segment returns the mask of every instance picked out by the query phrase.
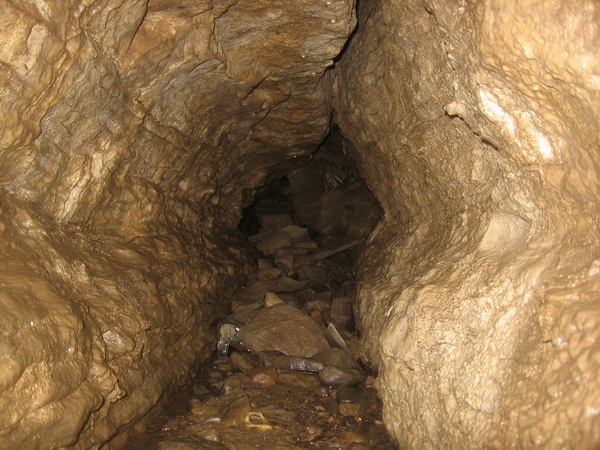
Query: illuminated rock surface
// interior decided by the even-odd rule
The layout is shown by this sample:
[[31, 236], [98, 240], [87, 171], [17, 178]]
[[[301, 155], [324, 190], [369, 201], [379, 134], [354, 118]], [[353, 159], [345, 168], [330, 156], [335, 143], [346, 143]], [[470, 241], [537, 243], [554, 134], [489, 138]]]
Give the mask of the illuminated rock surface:
[[600, 13], [596, 2], [475, 1], [399, 0], [361, 2], [358, 15], [359, 26], [333, 70], [329, 70], [356, 25], [352, 1], [151, 0], [59, 2], [8, 0], [0, 4], [0, 268], [0, 448], [95, 448], [142, 418], [164, 395], [182, 382], [196, 358], [205, 358], [214, 347], [208, 325], [227, 313], [230, 297], [251, 271], [251, 261], [236, 226], [257, 188], [305, 164], [329, 132], [331, 115], [346, 138], [344, 146], [384, 210], [384, 217], [366, 244], [354, 310], [363, 339], [364, 362], [377, 370], [386, 426], [402, 448], [595, 447], [600, 441], [600, 229], [600, 129]]

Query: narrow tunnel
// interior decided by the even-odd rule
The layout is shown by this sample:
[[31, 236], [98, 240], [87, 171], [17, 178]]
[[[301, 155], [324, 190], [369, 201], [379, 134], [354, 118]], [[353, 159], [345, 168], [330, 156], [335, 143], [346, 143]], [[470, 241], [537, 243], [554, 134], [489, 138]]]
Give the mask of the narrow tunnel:
[[[397, 448], [596, 448], [600, 441], [600, 301], [600, 181], [600, 56], [599, 5], [591, 0], [577, 2], [396, 0], [353, 1], [173, 0], [50, 2], [9, 0], [0, 4], [0, 181], [0, 448], [122, 448], [128, 436], [144, 428], [149, 414], [159, 410], [216, 348], [215, 326], [230, 314], [234, 296], [253, 274], [255, 256], [246, 239], [260, 232], [271, 207], [294, 210], [290, 220], [303, 222], [315, 242], [357, 233], [361, 238], [352, 293], [358, 359], [371, 374], [383, 405], [383, 424]], [[353, 181], [362, 180], [371, 210], [353, 209], [349, 194]], [[315, 173], [322, 173], [326, 188], [311, 200]], [[328, 145], [339, 152], [328, 160], [318, 148]]]

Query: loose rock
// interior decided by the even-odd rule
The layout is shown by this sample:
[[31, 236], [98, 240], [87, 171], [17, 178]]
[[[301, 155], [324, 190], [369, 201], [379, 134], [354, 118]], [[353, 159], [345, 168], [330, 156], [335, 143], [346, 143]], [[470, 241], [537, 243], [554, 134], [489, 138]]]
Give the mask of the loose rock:
[[351, 386], [360, 383], [363, 379], [363, 374], [359, 371], [351, 369], [346, 369], [335, 366], [326, 366], [319, 374], [319, 379], [324, 386], [332, 387], [333, 388], [345, 386]]
[[266, 350], [276, 350], [288, 355], [310, 357], [330, 347], [322, 331], [311, 318], [300, 311], [284, 303], [280, 303], [262, 310], [250, 322], [240, 329], [240, 335], [242, 340], [252, 352], [257, 353]]

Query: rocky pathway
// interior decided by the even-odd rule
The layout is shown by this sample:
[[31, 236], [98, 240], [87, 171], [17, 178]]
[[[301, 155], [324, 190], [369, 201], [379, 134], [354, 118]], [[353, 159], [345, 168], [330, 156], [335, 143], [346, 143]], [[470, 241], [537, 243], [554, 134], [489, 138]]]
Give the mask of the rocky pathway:
[[[357, 337], [352, 330], [352, 307], [349, 293], [353, 289], [352, 272], [345, 253], [360, 242], [360, 238], [331, 239], [320, 245], [311, 240], [306, 229], [292, 224], [276, 230], [264, 231], [250, 239], [265, 256], [258, 260], [258, 268], [232, 305], [233, 312], [218, 327], [218, 343], [214, 358], [204, 364], [191, 385], [180, 392], [171, 406], [153, 422], [145, 433], [131, 439], [126, 448], [171, 450], [206, 449], [269, 449], [316, 448], [359, 450], [364, 449], [391, 449], [381, 418], [381, 409], [374, 386], [374, 377], [366, 376], [355, 358]], [[302, 266], [285, 271], [280, 262], [289, 254], [304, 261]], [[351, 277], [343, 281], [343, 274]]]
[[[327, 163], [339, 168], [343, 162], [329, 155], [320, 166], [300, 169], [290, 175], [290, 184], [282, 195], [261, 201], [253, 212], [262, 231], [249, 236], [248, 240], [257, 251], [256, 270], [232, 302], [230, 314], [215, 328], [217, 347], [213, 359], [204, 364], [191, 385], [182, 390], [168, 408], [151, 424], [144, 434], [131, 438], [126, 448], [170, 450], [213, 449], [245, 450], [256, 449], [320, 448], [352, 450], [392, 448], [381, 420], [381, 408], [374, 385], [374, 378], [365, 373], [358, 362], [358, 338], [353, 323], [351, 297], [354, 291], [354, 248], [363, 242], [373, 224], [374, 213], [364, 190], [358, 183], [344, 183], [344, 171], [333, 174], [327, 170]], [[317, 188], [298, 190], [295, 183]], [[312, 222], [311, 231], [299, 224]]]

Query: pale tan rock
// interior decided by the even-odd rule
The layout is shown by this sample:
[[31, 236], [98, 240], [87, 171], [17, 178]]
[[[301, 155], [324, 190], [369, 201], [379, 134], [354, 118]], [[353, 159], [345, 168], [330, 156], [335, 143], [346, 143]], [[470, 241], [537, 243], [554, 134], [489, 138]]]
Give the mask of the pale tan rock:
[[269, 307], [274, 305], [278, 303], [282, 303], [284, 301], [276, 294], [272, 292], [268, 292], [265, 296], [264, 301], [264, 305], [265, 307]]
[[363, 357], [379, 370], [379, 391], [384, 403], [384, 423], [401, 448], [598, 447], [600, 417], [585, 406], [595, 404], [600, 392], [596, 363], [590, 363], [599, 350], [582, 343], [595, 341], [596, 332], [583, 326], [597, 322], [595, 299], [600, 285], [594, 263], [599, 257], [598, 203], [600, 158], [597, 151], [600, 117], [598, 32], [598, 4], [585, 1], [585, 7], [566, 0], [551, 4], [528, 1], [457, 3], [434, 0], [359, 3], [361, 25], [335, 71], [335, 108], [348, 153], [355, 154], [368, 184], [386, 213], [368, 241], [354, 311], [361, 332]]

